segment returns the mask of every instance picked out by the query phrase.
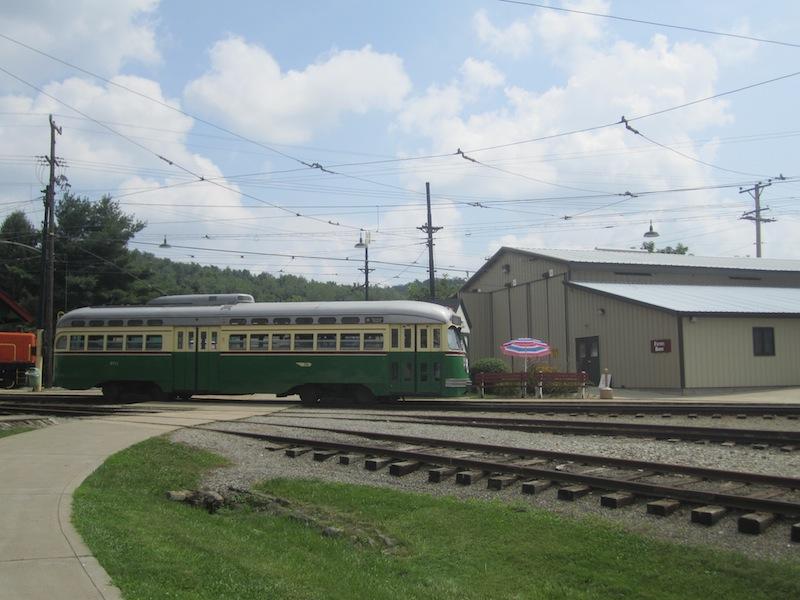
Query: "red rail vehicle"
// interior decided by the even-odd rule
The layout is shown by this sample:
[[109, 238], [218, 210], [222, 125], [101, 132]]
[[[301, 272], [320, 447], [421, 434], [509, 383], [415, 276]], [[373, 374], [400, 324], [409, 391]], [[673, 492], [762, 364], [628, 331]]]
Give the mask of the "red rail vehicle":
[[[36, 364], [36, 336], [32, 333], [17, 331], [0, 331], [0, 387], [11, 388], [25, 383], [25, 372]], [[33, 317], [4, 292], [0, 291], [0, 306], [3, 306], [18, 317], [25, 323], [33, 323]]]
[[36, 353], [36, 337], [33, 333], [15, 332], [0, 332], [0, 387], [7, 388], [12, 388], [18, 385], [24, 385], [26, 370], [34, 366]]

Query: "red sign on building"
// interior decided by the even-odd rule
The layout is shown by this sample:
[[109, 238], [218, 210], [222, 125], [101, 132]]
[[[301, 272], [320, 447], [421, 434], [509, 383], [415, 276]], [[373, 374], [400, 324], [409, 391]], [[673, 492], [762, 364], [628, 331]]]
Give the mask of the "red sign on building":
[[651, 353], [667, 353], [671, 352], [671, 339], [662, 339], [660, 340], [651, 340]]

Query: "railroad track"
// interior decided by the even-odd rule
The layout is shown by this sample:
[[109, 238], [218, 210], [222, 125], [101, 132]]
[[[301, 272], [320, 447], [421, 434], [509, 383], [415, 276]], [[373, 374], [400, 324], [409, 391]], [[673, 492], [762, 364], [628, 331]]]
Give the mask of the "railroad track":
[[[270, 420], [286, 418], [292, 418], [380, 422], [440, 425], [538, 433], [542, 432], [560, 434], [617, 436], [660, 439], [674, 441], [686, 440], [701, 443], [751, 444], [762, 450], [770, 446], [776, 446], [787, 452], [800, 448], [800, 430], [776, 430], [649, 424], [633, 423], [539, 419], [524, 417], [501, 417], [438, 415], [413, 415], [403, 416], [375, 414], [342, 416], [335, 414], [320, 415], [316, 411], [296, 412], [284, 411], [270, 415]], [[269, 424], [261, 421], [250, 421], [257, 423]]]
[[136, 415], [155, 414], [162, 411], [155, 409], [141, 408], [128, 405], [71, 404], [60, 404], [36, 402], [20, 403], [0, 402], [0, 415], [16, 415], [20, 414], [31, 415], [75, 417], [88, 417], [118, 415]]
[[691, 506], [691, 521], [710, 526], [732, 511], [741, 512], [737, 520], [739, 532], [760, 534], [777, 519], [792, 521], [791, 541], [800, 541], [800, 478], [590, 455], [421, 437], [327, 428], [310, 428], [314, 431], [360, 437], [371, 441], [360, 442], [323, 440], [305, 435], [281, 435], [205, 427], [196, 428], [268, 442], [269, 450], [284, 450], [288, 457], [296, 457], [309, 454], [318, 462], [335, 458], [341, 465], [362, 461], [366, 469], [374, 471], [388, 467], [390, 475], [401, 476], [426, 468], [430, 482], [441, 482], [452, 477], [457, 484], [468, 485], [485, 480], [488, 488], [497, 490], [517, 485], [523, 494], [539, 494], [552, 488], [561, 500], [573, 500], [594, 492], [599, 492], [601, 505], [616, 509], [645, 499], [648, 513], [665, 517], [684, 505]]

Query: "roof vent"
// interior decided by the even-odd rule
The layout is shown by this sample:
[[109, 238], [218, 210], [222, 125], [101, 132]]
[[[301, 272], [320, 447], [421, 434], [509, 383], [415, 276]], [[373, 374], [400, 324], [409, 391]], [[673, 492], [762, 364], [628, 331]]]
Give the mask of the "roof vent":
[[229, 305], [241, 303], [254, 303], [253, 295], [233, 293], [234, 294], [213, 294], [215, 295], [201, 294], [175, 295], [157, 297], [149, 301], [147, 306], [216, 306]]

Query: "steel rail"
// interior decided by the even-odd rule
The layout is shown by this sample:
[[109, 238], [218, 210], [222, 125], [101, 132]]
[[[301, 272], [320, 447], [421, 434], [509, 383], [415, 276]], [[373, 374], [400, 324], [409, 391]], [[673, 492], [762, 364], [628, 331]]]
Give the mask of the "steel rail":
[[[759, 498], [751, 496], [739, 496], [727, 493], [687, 489], [673, 486], [653, 484], [633, 480], [570, 472], [460, 456], [443, 455], [427, 452], [389, 448], [381, 446], [325, 441], [308, 438], [248, 432], [234, 432], [235, 435], [266, 441], [381, 456], [387, 456], [433, 464], [456, 466], [490, 472], [513, 474], [524, 477], [583, 484], [597, 489], [626, 491], [647, 497], [660, 498], [670, 498], [698, 504], [716, 504], [731, 508], [773, 513], [788, 517], [800, 517], [800, 503], [769, 498]], [[704, 469], [715, 474], [722, 479], [729, 479], [725, 474], [737, 475], [736, 481], [741, 481], [744, 475], [759, 475]], [[641, 465], [649, 465], [651, 471], [667, 465], [634, 461]], [[230, 435], [231, 431], [210, 428], [199, 428]], [[419, 437], [430, 445], [437, 445], [444, 440], [428, 440]], [[459, 443], [459, 448], [465, 449], [476, 445]], [[517, 453], [515, 448], [502, 448], [506, 453]], [[795, 484], [800, 486], [800, 480], [794, 479]]]
[[[509, 454], [525, 457], [545, 458], [554, 460], [607, 465], [631, 469], [654, 470], [661, 472], [684, 474], [710, 479], [724, 479], [749, 483], [756, 483], [796, 489], [800, 489], [800, 478], [715, 469], [703, 467], [627, 459], [597, 455], [570, 453], [539, 449], [478, 443], [463, 441], [365, 431], [294, 425], [273, 424], [279, 427], [355, 436], [370, 439], [411, 444], [470, 450], [488, 453]], [[236, 424], [248, 425], [253, 423], [241, 421]], [[221, 430], [226, 433], [231, 430]]]
[[[341, 416], [333, 416], [304, 413], [276, 413], [269, 417], [404, 423], [458, 426], [478, 428], [487, 428], [508, 431], [564, 433], [574, 433], [582, 435], [621, 435], [629, 437], [654, 437], [663, 439], [677, 437], [693, 440], [724, 441], [732, 441], [749, 443], [792, 444], [800, 444], [800, 431], [771, 430], [703, 427], [674, 425], [663, 425], [632, 423], [612, 423], [592, 421], [569, 421], [542, 419], [477, 417], [442, 415], [421, 415], [387, 419], [385, 415]], [[261, 421], [250, 421], [256, 423]]]

